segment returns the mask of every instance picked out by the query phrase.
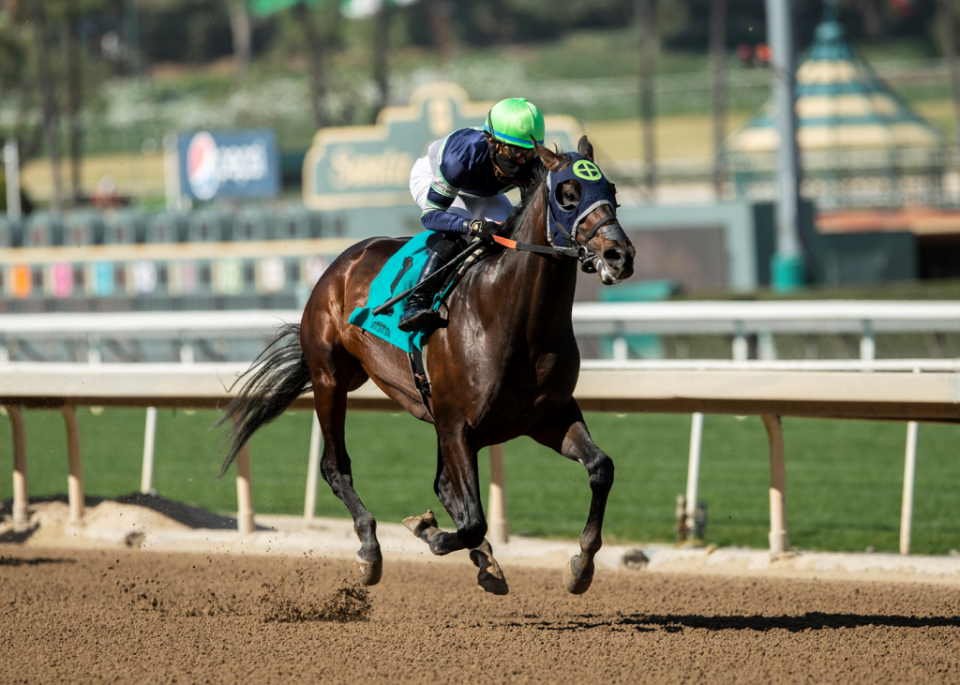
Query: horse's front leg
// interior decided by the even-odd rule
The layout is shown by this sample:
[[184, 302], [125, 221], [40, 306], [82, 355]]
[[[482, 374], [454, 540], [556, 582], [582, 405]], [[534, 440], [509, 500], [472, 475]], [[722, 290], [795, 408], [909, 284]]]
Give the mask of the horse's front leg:
[[[484, 538], [487, 526], [480, 497], [476, 450], [470, 445], [462, 429], [446, 430], [438, 427], [438, 469], [434, 487], [439, 499], [457, 526], [456, 533], [443, 531], [438, 526], [432, 512], [405, 519], [403, 523], [414, 534], [428, 544], [433, 554], [444, 555], [463, 549], [491, 551]], [[479, 565], [478, 560], [474, 558], [474, 563]]]
[[584, 593], [590, 586], [594, 573], [594, 558], [602, 545], [601, 532], [607, 499], [614, 480], [614, 465], [612, 459], [596, 446], [588, 431], [578, 404], [573, 398], [556, 416], [546, 418], [535, 425], [528, 435], [535, 440], [572, 460], [580, 462], [587, 469], [592, 496], [590, 509], [586, 525], [580, 537], [581, 553], [570, 560], [564, 571], [564, 582], [567, 590], [574, 594]]
[[[492, 546], [484, 538], [480, 545], [470, 549], [470, 559], [478, 569], [478, 583], [484, 590], [493, 594], [502, 595], [508, 594], [508, 586], [501, 568], [493, 555]], [[446, 511], [456, 521], [463, 519], [462, 501], [453, 488], [444, 463], [442, 449], [438, 443], [437, 473], [434, 484], [435, 493]], [[436, 535], [441, 532], [432, 511], [428, 511], [426, 514], [405, 519], [404, 524], [416, 535], [429, 544]]]

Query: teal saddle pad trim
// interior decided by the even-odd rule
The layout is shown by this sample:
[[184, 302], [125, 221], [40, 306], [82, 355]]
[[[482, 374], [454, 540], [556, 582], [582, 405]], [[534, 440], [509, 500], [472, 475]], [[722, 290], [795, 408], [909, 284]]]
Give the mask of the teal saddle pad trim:
[[379, 315], [372, 314], [374, 309], [391, 298], [415, 285], [423, 266], [429, 255], [426, 242], [434, 235], [434, 231], [424, 230], [409, 241], [388, 260], [371, 284], [366, 306], [356, 308], [348, 319], [348, 323], [358, 326], [408, 353], [413, 351], [414, 347], [421, 350], [424, 337], [422, 330], [410, 333], [399, 330], [398, 325], [408, 298], [393, 304], [391, 309]]

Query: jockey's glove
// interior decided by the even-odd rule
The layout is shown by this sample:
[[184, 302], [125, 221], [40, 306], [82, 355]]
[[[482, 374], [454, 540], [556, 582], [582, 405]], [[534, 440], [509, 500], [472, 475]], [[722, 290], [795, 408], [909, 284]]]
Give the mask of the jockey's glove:
[[476, 219], [471, 221], [468, 224], [469, 229], [468, 233], [471, 237], [475, 237], [485, 243], [490, 244], [494, 244], [493, 236], [498, 234], [500, 226], [497, 222]]

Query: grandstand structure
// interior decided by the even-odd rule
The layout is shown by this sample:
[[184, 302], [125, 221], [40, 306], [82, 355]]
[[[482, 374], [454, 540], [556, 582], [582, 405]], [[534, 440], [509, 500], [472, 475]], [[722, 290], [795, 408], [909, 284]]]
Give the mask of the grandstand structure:
[[77, 211], [61, 215], [46, 212], [34, 213], [21, 222], [0, 216], [0, 313], [111, 311], [142, 310], [279, 309], [300, 308], [329, 262], [356, 240], [338, 237], [339, 225], [325, 225], [319, 213], [295, 206], [283, 208], [249, 205], [235, 211], [209, 207], [189, 213], [164, 212], [148, 213], [131, 210]]
[[[941, 207], [948, 202], [942, 181], [949, 163], [947, 145], [942, 133], [916, 113], [885, 84], [845, 37], [845, 31], [837, 20], [835, 3], [827, 1], [823, 20], [817, 27], [813, 42], [797, 66], [796, 81], [797, 140], [803, 169], [802, 194], [821, 210], [838, 210], [848, 208], [897, 208], [911, 206]], [[776, 198], [776, 152], [780, 144], [774, 103], [770, 101], [749, 121], [725, 140], [725, 156], [738, 197], [759, 201]]]

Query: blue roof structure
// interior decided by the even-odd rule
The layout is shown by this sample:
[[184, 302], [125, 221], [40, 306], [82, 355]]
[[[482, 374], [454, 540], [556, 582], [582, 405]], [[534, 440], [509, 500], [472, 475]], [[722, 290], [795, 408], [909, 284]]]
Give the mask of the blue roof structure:
[[[801, 60], [796, 73], [796, 106], [798, 125], [797, 142], [801, 150], [939, 148], [945, 143], [942, 134], [918, 115], [886, 86], [860, 54], [845, 40], [845, 31], [836, 19], [834, 3], [826, 3], [824, 20], [818, 25], [813, 42]], [[776, 125], [776, 110], [772, 99], [744, 127], [727, 138], [726, 151], [733, 154], [768, 153], [777, 149], [780, 141]]]

